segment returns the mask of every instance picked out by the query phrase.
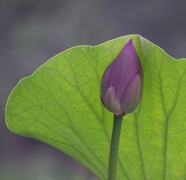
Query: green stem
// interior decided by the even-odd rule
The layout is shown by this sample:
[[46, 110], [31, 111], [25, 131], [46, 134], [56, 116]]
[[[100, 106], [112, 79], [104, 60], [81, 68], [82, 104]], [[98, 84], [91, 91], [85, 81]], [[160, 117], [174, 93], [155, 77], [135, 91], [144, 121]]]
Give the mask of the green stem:
[[113, 125], [112, 136], [110, 148], [109, 164], [108, 171], [108, 180], [116, 180], [117, 163], [118, 155], [118, 150], [119, 144], [120, 134], [122, 123], [122, 116], [118, 116], [114, 114], [114, 120]]

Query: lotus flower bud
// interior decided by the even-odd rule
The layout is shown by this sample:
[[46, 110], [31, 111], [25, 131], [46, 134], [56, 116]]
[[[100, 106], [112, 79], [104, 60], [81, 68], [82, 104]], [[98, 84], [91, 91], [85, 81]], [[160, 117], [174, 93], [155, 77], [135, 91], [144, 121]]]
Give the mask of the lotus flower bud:
[[107, 109], [115, 114], [119, 116], [124, 116], [125, 114], [133, 112], [137, 107], [141, 98], [142, 90], [142, 83], [143, 79], [142, 74], [142, 67], [133, 42], [131, 38], [127, 43], [121, 51], [117, 57], [106, 69], [103, 75], [101, 83], [101, 100], [106, 109]]

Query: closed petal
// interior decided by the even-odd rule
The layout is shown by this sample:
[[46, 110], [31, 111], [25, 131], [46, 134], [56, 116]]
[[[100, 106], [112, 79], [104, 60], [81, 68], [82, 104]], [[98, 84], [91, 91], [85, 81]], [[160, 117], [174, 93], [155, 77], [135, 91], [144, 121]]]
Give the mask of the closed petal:
[[111, 69], [111, 63], [106, 69], [102, 77], [101, 86], [101, 95], [104, 100], [104, 98], [105, 96], [107, 91], [111, 84], [110, 83]]
[[134, 111], [138, 105], [139, 102], [141, 98], [142, 88], [142, 81], [141, 76], [137, 73], [131, 80], [128, 85], [120, 101], [121, 105], [122, 112], [123, 111], [127, 112], [125, 113], [130, 113]]
[[115, 90], [113, 86], [110, 86], [106, 93], [104, 100], [103, 98], [105, 105], [105, 107], [110, 111], [114, 113], [120, 113], [121, 111], [121, 107], [120, 102], [119, 102], [115, 92]]
[[129, 82], [134, 76], [136, 73], [140, 73], [141, 75], [141, 66], [140, 61], [133, 43], [132, 38], [124, 47], [119, 54], [115, 61], [112, 62], [111, 67], [110, 85], [114, 86], [117, 96], [119, 99], [120, 100]]

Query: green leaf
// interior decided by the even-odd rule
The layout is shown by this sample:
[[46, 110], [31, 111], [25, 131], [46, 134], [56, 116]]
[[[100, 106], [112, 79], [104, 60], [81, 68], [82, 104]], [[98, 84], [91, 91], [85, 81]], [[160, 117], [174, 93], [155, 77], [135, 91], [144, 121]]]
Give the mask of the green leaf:
[[173, 180], [177, 179], [182, 180], [186, 179], [186, 98], [185, 94], [186, 90], [186, 59], [177, 60], [169, 56], [160, 48], [138, 35], [131, 35], [115, 39], [94, 47], [90, 46], [78, 46], [67, 50], [57, 55], [48, 61], [35, 71], [32, 75], [21, 80], [10, 95], [6, 108], [6, 123], [8, 127], [12, 132], [28, 137], [34, 138], [47, 143], [57, 148], [71, 156], [83, 164], [101, 179], [107, 179], [107, 173], [111, 131], [113, 119], [113, 115], [104, 108], [100, 101], [100, 81], [103, 73], [108, 64], [115, 59], [127, 41], [131, 38], [133, 39], [143, 67], [144, 80], [143, 85], [143, 95], [139, 106], [135, 112], [124, 117], [123, 122], [119, 150], [117, 180]]

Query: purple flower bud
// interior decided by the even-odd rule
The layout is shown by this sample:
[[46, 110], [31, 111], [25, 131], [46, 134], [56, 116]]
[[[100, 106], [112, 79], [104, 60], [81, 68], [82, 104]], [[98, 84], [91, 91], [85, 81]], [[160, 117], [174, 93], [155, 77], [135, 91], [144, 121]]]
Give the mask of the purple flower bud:
[[124, 116], [125, 114], [133, 112], [136, 108], [141, 98], [142, 90], [142, 69], [139, 58], [136, 51], [133, 41], [130, 39], [121, 51], [118, 56], [106, 69], [103, 75], [101, 83], [101, 100], [106, 109], [107, 109], [115, 114], [119, 116]]

